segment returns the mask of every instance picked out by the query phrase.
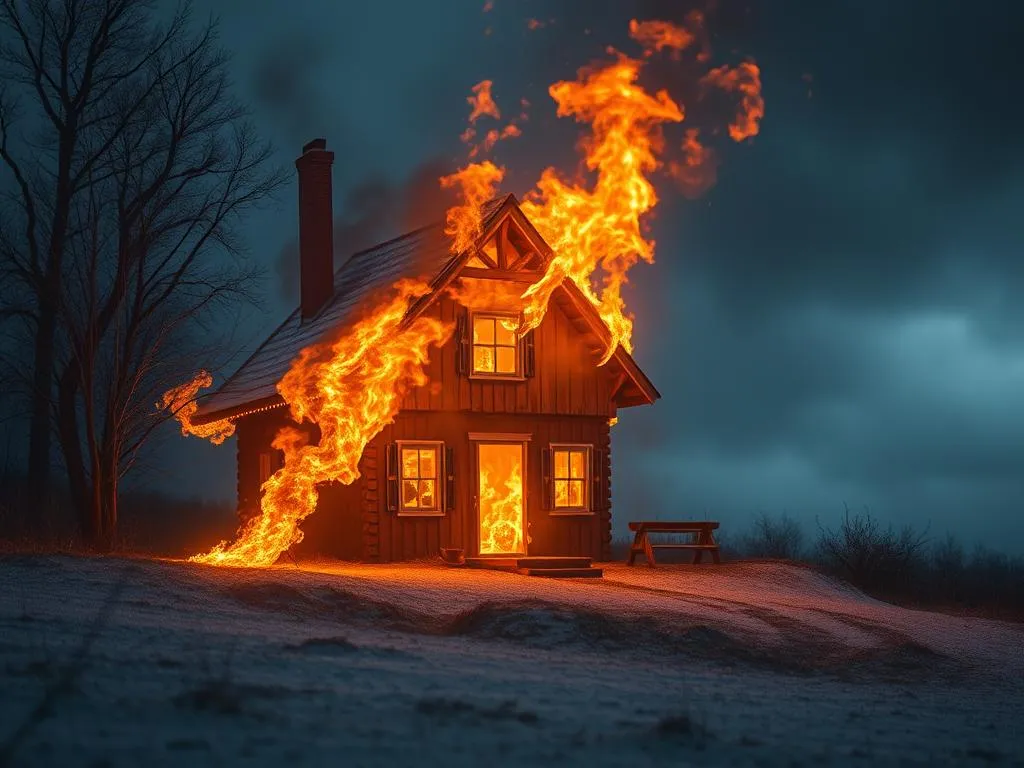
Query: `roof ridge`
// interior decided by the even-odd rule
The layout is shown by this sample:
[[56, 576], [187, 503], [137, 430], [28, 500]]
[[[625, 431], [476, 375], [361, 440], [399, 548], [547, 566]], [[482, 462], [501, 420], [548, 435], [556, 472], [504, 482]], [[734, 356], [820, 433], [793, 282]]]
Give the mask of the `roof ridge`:
[[[368, 247], [354, 252], [335, 270], [335, 276], [354, 258], [396, 243], [414, 235], [420, 234], [428, 230], [444, 225], [445, 221], [434, 221]], [[493, 205], [497, 209], [510, 199], [518, 205], [519, 201], [515, 194], [510, 192], [503, 195], [496, 196], [481, 204], [481, 211]]]

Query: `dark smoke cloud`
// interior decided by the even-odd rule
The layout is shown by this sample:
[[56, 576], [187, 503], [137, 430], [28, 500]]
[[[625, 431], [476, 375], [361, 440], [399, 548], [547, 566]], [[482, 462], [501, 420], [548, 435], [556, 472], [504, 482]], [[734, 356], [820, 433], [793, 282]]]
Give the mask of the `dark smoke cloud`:
[[300, 147], [313, 136], [321, 136], [330, 130], [333, 145], [342, 145], [347, 138], [338, 131], [347, 133], [344, 114], [336, 108], [337, 101], [324, 94], [316, 81], [330, 61], [329, 41], [321, 37], [304, 35], [279, 38], [257, 56], [251, 78], [252, 93], [260, 109], [260, 117], [275, 121], [278, 134], [285, 137], [289, 147]]
[[[450, 171], [450, 164], [436, 158], [418, 165], [400, 184], [393, 184], [380, 175], [371, 176], [353, 186], [346, 192], [334, 219], [334, 261], [337, 268], [354, 253], [425, 225], [443, 221], [445, 213], [455, 201], [453, 190], [441, 190], [439, 178]], [[299, 290], [299, 252], [297, 239], [292, 239], [281, 250], [275, 262], [275, 284], [279, 296], [287, 307], [297, 306]]]

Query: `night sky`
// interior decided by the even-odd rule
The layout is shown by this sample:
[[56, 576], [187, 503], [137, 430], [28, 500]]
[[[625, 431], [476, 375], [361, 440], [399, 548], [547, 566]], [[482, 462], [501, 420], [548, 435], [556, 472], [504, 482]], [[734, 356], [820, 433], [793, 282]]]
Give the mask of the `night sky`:
[[[655, 265], [635, 267], [625, 299], [636, 316], [635, 357], [664, 395], [654, 407], [624, 410], [613, 432], [613, 505], [619, 533], [628, 519], [656, 516], [712, 517], [737, 530], [756, 512], [789, 513], [814, 531], [815, 519], [834, 526], [846, 505], [897, 525], [909, 523], [1013, 552], [1024, 551], [1024, 227], [1024, 150], [1015, 31], [1024, 28], [1024, 6], [1012, 3], [892, 0], [719, 2], [708, 13], [713, 65], [754, 57], [762, 70], [766, 111], [760, 135], [743, 144], [719, 141], [718, 182], [699, 199], [687, 200], [667, 177], [655, 180], [663, 200], [649, 223], [657, 244]], [[498, 106], [533, 102], [522, 138], [499, 145], [495, 159], [509, 168], [502, 192], [526, 193], [546, 164], [574, 172], [576, 126], [555, 117], [547, 86], [603, 53], [609, 43], [636, 55], [626, 31], [630, 17], [680, 20], [693, 5], [677, 2], [536, 2], [500, 0], [485, 14], [482, 1], [325, 3], [308, 0], [210, 0], [226, 46], [235, 53], [235, 87], [289, 168], [305, 140], [323, 135], [336, 153], [334, 173], [338, 257], [400, 233], [445, 210], [435, 177], [464, 163], [465, 98], [476, 81], [492, 78]], [[292, 184], [269, 211], [248, 225], [251, 256], [266, 267], [265, 301], [239, 321], [237, 365], [297, 303], [296, 190]], [[161, 447], [174, 461], [149, 463], [145, 482], [209, 497], [233, 497], [235, 451], [171, 437]], [[681, 73], [651, 71], [684, 102], [692, 83]]]

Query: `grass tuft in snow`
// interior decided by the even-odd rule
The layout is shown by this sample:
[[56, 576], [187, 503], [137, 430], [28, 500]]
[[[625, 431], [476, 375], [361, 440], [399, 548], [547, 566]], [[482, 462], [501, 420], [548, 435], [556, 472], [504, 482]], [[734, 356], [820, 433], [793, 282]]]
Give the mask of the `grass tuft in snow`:
[[440, 698], [423, 698], [418, 701], [416, 708], [420, 714], [443, 720], [465, 717], [470, 719], [501, 720], [515, 721], [530, 725], [536, 725], [540, 719], [536, 712], [520, 709], [517, 700], [506, 700], [495, 706], [482, 706], [456, 699]]

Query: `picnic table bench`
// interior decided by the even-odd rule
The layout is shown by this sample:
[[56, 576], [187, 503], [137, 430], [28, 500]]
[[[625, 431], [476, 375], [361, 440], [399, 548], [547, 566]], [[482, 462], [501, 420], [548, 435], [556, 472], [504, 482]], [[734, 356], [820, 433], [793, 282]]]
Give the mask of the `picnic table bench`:
[[[694, 551], [693, 564], [700, 563], [704, 552], [709, 551], [715, 564], [720, 564], [719, 546], [714, 537], [713, 531], [719, 528], [719, 523], [714, 521], [671, 522], [655, 521], [638, 521], [629, 523], [629, 529], [635, 533], [629, 554], [627, 565], [633, 565], [637, 555], [642, 554], [647, 558], [648, 565], [653, 567], [656, 563], [653, 549], [657, 548], [674, 549], [690, 549]], [[689, 534], [693, 537], [689, 543], [662, 543], [652, 544], [650, 537], [651, 533], [662, 534]]]

